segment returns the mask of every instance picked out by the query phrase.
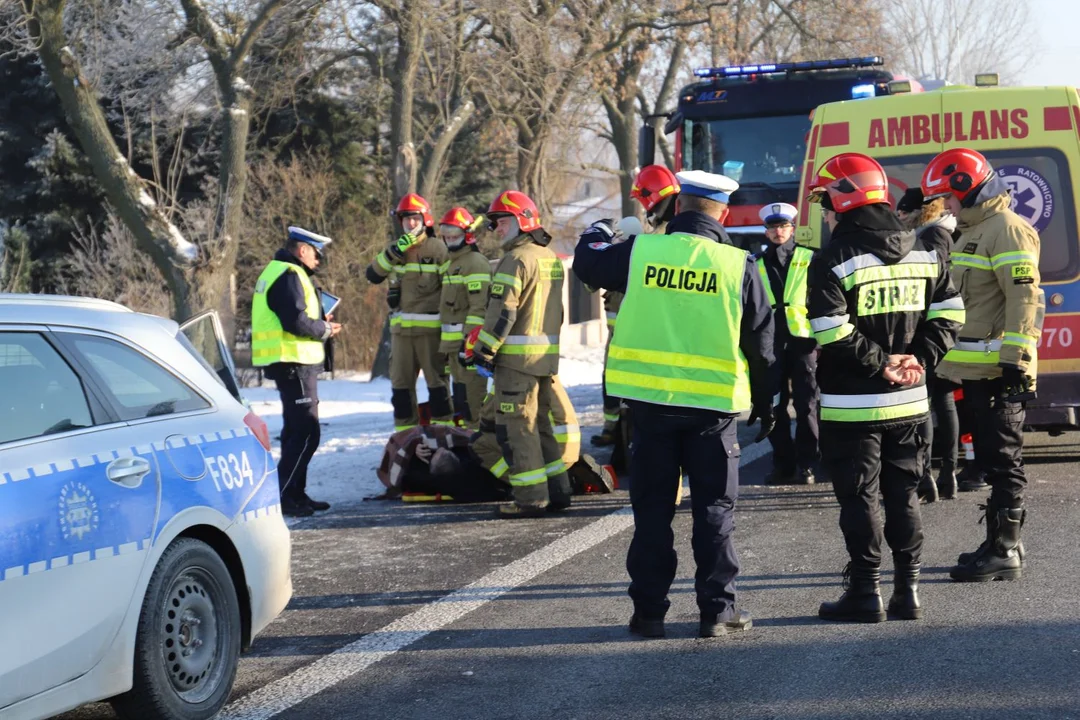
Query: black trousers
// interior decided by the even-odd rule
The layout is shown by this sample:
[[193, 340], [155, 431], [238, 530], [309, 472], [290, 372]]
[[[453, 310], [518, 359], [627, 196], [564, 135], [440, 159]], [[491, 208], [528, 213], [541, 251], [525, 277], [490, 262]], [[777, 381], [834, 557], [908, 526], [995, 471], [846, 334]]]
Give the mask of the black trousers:
[[[929, 373], [927, 377], [927, 389], [933, 416], [927, 418], [923, 430], [929, 448], [933, 449], [935, 442], [940, 453], [942, 470], [943, 474], [955, 470], [957, 465], [960, 428], [958, 414], [953, 395], [953, 391], [957, 386], [952, 382]], [[926, 464], [924, 475], [928, 480], [931, 476], [931, 469], [929, 460]], [[936, 431], [934, 425], [934, 417], [937, 424]]]
[[[780, 401], [774, 409], [775, 426], [769, 437], [773, 450], [774, 466], [787, 473], [800, 469], [810, 468], [820, 459], [818, 413], [819, 396], [816, 378], [817, 361], [812, 344], [789, 340], [777, 354], [777, 364], [773, 372], [779, 373]], [[792, 436], [788, 405], [793, 401], [796, 415], [794, 442]]]
[[630, 494], [636, 526], [627, 557], [627, 569], [631, 579], [629, 593], [637, 613], [645, 618], [663, 618], [670, 605], [667, 595], [678, 568], [672, 525], [681, 470], [689, 476], [693, 522], [692, 546], [697, 569], [694, 581], [700, 611], [719, 614], [723, 621], [735, 615], [735, 579], [740, 566], [733, 543], [734, 511], [738, 488], [739, 445], [736, 436], [736, 418], [713, 412], [675, 409], [633, 401], [634, 429]]
[[[840, 505], [839, 523], [853, 565], [867, 568], [880, 566], [882, 539], [888, 543], [896, 566], [919, 562], [923, 540], [922, 525], [916, 489], [929, 457], [921, 421], [907, 425], [871, 431], [832, 422], [822, 424], [822, 444], [823, 460], [833, 484], [834, 493]], [[884, 501], [885, 520], [883, 531], [879, 507], [879, 492]]]
[[972, 430], [976, 466], [985, 473], [987, 482], [992, 486], [991, 499], [998, 507], [1012, 508], [1021, 506], [1027, 482], [1022, 455], [1025, 409], [1023, 404], [1006, 402], [1001, 399], [1002, 384], [1000, 379], [986, 380], [963, 380], [964, 402], [969, 407], [969, 416], [973, 424]]
[[281, 434], [281, 457], [278, 466], [278, 476], [282, 500], [294, 502], [302, 501], [306, 492], [308, 464], [318, 448], [321, 434], [318, 412], [319, 401], [317, 391], [318, 373], [322, 366], [308, 366], [282, 365], [267, 374], [275, 380], [282, 403], [284, 425]]

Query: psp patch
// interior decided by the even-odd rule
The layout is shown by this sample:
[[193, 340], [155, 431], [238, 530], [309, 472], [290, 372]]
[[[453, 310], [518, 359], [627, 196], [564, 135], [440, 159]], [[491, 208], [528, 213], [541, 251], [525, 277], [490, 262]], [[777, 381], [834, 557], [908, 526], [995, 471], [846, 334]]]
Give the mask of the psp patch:
[[468, 292], [473, 293], [480, 292], [483, 284], [482, 281], [469, 281], [467, 284], [467, 288]]
[[504, 283], [491, 283], [491, 297], [494, 299], [501, 299], [503, 295], [505, 288]]
[[1011, 271], [1011, 276], [1014, 284], [1033, 284], [1035, 272], [1034, 266], [1027, 263], [1012, 266]]

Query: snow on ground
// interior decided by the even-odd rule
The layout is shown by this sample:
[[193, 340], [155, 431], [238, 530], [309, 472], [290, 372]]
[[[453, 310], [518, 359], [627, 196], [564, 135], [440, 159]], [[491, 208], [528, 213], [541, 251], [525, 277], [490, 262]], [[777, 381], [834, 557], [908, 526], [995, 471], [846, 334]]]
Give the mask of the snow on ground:
[[[333, 503], [352, 502], [381, 492], [383, 488], [375, 474], [386, 442], [393, 429], [390, 381], [384, 378], [371, 379], [369, 374], [350, 374], [319, 381], [319, 413], [323, 423], [321, 445], [309, 467], [308, 492], [312, 497]], [[600, 430], [602, 423], [602, 402], [600, 385], [604, 347], [583, 347], [570, 350], [560, 360], [560, 377], [579, 416], [584, 447], [588, 447], [588, 438]], [[244, 389], [242, 393], [256, 413], [265, 420], [274, 439], [274, 457], [279, 459], [280, 451], [276, 438], [282, 427], [281, 404], [273, 382], [267, 382], [261, 387]], [[417, 384], [418, 401], [427, 401], [426, 387], [422, 375]]]

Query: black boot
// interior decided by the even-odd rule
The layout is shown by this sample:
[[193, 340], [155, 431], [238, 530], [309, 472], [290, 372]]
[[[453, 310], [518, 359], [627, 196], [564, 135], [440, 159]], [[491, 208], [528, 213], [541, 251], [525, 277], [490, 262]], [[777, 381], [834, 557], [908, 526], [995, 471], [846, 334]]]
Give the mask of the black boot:
[[985, 547], [966, 563], [955, 566], [950, 572], [950, 578], [962, 582], [985, 582], [993, 580], [1015, 580], [1020, 578], [1022, 573], [1022, 560], [1019, 553], [1020, 535], [1026, 512], [1021, 508], [999, 508], [993, 513], [987, 510], [987, 520], [990, 537]]
[[918, 594], [918, 582], [922, 563], [917, 562], [912, 564], [894, 564], [894, 590], [888, 605], [888, 615], [898, 619], [913, 620], [922, 618], [922, 609]]
[[954, 468], [950, 463], [943, 463], [936, 482], [940, 499], [955, 499], [958, 491], [958, 483]]
[[917, 487], [917, 493], [920, 503], [927, 504], [937, 502], [939, 495], [938, 487], [927, 470]]
[[959, 473], [958, 480], [958, 489], [962, 492], [971, 492], [985, 489], [990, 486], [986, 481], [985, 473], [973, 465], [968, 465]]
[[884, 621], [886, 617], [880, 594], [880, 568], [859, 567], [849, 563], [844, 573], [844, 592], [838, 601], [821, 603], [819, 610], [819, 618], [829, 620], [853, 622], [875, 623]]
[[[983, 515], [978, 522], [986, 522], [986, 536], [984, 540], [975, 551], [962, 553], [958, 556], [957, 565], [964, 565], [969, 563], [986, 550], [992, 541], [993, 533], [993, 525], [996, 521], [997, 508], [989, 499], [985, 505], [980, 504], [979, 508], [983, 510]], [[1025, 549], [1022, 541], [1020, 541], [1017, 547], [1017, 553], [1022, 563], [1025, 557]]]

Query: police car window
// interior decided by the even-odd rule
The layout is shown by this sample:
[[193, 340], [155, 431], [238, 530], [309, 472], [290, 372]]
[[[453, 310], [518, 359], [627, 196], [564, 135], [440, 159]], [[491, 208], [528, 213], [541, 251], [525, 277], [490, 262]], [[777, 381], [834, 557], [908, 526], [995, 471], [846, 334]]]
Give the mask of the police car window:
[[88, 402], [80, 379], [50, 344], [38, 333], [0, 333], [0, 443], [59, 433], [91, 426], [93, 422]]
[[[1076, 215], [1067, 158], [1060, 151], [1050, 148], [984, 152], [992, 165], [1012, 190], [1012, 209], [1031, 224], [1040, 234], [1040, 273], [1044, 282], [1073, 280], [1080, 272], [1080, 246], [1077, 241]], [[918, 184], [930, 156], [879, 159], [889, 177], [891, 201], [894, 205], [906, 188]]]
[[206, 401], [168, 371], [142, 354], [120, 343], [103, 338], [87, 336], [74, 336], [72, 345], [92, 370], [113, 400], [116, 409], [122, 420], [133, 420], [201, 409], [210, 407]]

